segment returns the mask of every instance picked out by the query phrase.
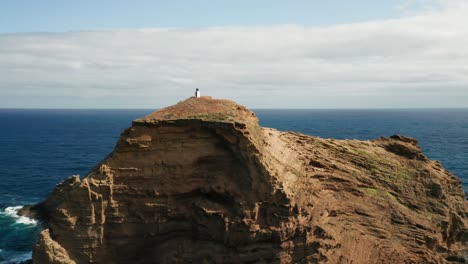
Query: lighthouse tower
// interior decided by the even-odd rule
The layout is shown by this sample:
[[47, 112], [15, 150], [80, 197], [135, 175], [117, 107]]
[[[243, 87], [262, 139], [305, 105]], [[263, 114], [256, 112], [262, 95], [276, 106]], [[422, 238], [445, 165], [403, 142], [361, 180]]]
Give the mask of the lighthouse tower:
[[196, 88], [195, 95], [196, 98], [200, 98], [200, 92], [198, 88]]

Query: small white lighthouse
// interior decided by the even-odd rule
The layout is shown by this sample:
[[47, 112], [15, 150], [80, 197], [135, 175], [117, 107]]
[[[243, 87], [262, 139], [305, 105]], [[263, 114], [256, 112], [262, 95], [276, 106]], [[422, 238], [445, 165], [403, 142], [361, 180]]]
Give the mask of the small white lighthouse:
[[200, 92], [198, 88], [196, 88], [195, 95], [196, 98], [200, 98]]

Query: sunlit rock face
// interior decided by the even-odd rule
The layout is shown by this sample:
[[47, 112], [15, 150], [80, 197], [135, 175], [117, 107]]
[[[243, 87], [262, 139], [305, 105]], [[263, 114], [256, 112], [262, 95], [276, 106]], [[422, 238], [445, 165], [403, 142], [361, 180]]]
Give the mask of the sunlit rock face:
[[325, 139], [260, 127], [254, 113], [231, 101], [202, 97], [189, 99], [134, 121], [132, 126], [123, 132], [113, 152], [100, 163], [82, 180], [77, 176], [71, 177], [58, 185], [48, 199], [32, 208], [42, 219], [46, 228], [40, 236], [33, 253], [33, 263], [323, 263], [440, 263], [456, 260], [461, 261], [467, 252], [468, 207], [460, 180], [443, 169], [439, 162], [428, 160], [421, 152], [415, 140], [400, 136], [367, 141]]

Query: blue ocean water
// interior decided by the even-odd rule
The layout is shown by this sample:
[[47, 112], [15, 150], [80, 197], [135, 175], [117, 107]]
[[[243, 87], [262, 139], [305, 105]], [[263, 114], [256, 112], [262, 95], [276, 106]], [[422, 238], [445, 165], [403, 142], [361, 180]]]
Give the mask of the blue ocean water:
[[[30, 258], [32, 246], [39, 231], [37, 224], [29, 219], [16, 215], [19, 206], [39, 202], [47, 196], [58, 182], [73, 174], [85, 175], [93, 166], [104, 158], [113, 148], [122, 130], [130, 126], [132, 120], [152, 112], [152, 110], [36, 110], [0, 109], [0, 264], [14, 263]], [[371, 139], [399, 134], [418, 138], [422, 149], [430, 158], [442, 161], [443, 165], [462, 179], [464, 183], [464, 190], [468, 193], [468, 109], [427, 109], [423, 110], [255, 110], [262, 126], [270, 127], [288, 131], [295, 131], [327, 138], [352, 139]]]

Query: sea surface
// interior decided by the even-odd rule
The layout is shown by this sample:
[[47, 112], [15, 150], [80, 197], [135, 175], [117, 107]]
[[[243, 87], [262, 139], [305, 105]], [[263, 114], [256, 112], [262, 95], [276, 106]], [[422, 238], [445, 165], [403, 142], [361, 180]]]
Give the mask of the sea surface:
[[[89, 170], [111, 152], [122, 130], [130, 126], [132, 120], [152, 112], [152, 110], [40, 110], [0, 109], [0, 264], [16, 263], [30, 258], [32, 246], [40, 229], [34, 220], [18, 216], [17, 211], [23, 205], [36, 203], [44, 199], [61, 180], [73, 174], [86, 175]], [[425, 109], [423, 110], [255, 110], [262, 126], [270, 127], [286, 131], [295, 131], [327, 138], [350, 139], [372, 139], [399, 134], [417, 138], [424, 153], [432, 159], [441, 160], [444, 166], [463, 180], [465, 192], [468, 192], [468, 109]]]

